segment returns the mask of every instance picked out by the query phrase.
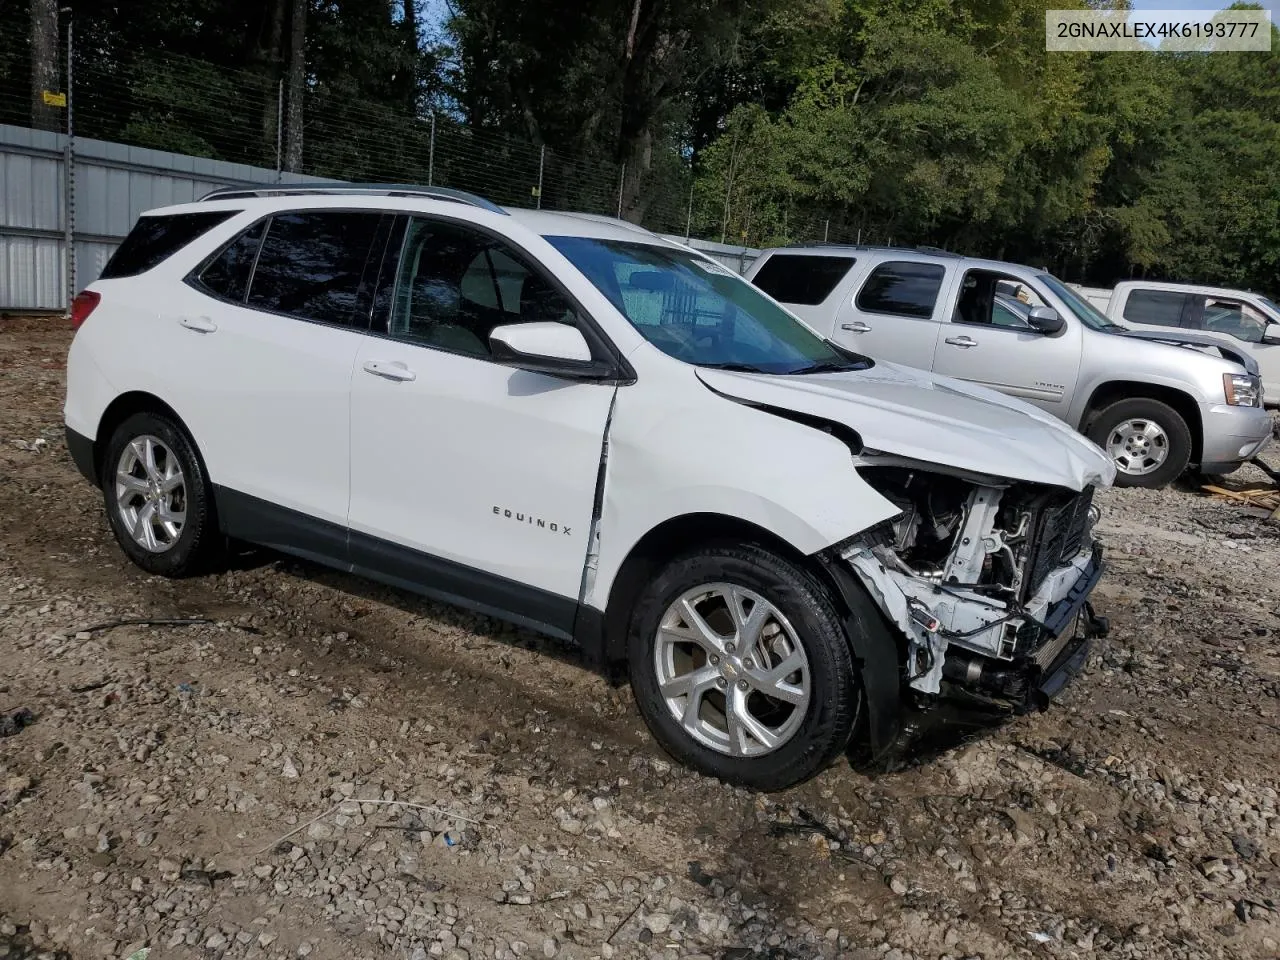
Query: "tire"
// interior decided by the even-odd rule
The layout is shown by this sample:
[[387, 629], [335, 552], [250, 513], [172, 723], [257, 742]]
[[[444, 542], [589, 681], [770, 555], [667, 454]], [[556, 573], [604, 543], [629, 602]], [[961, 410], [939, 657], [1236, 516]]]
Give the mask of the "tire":
[[[1164, 487], [1186, 470], [1192, 452], [1192, 439], [1189, 427], [1180, 414], [1167, 404], [1150, 398], [1133, 398], [1116, 402], [1098, 412], [1090, 423], [1087, 436], [1112, 457], [1117, 469], [1116, 486], [1155, 488]], [[1129, 437], [1140, 444], [1136, 447], [1128, 445]], [[1135, 432], [1141, 432], [1145, 424], [1146, 434], [1134, 436]], [[1147, 447], [1140, 446], [1145, 439]]]
[[[862, 688], [839, 617], [827, 592], [806, 573], [760, 546], [748, 544], [705, 548], [672, 561], [647, 585], [636, 602], [628, 638], [630, 680], [641, 714], [660, 745], [675, 759], [703, 773], [732, 784], [766, 791], [781, 790], [810, 778], [831, 763], [847, 746], [863, 703]], [[743, 636], [730, 615], [727, 597], [736, 596], [740, 623], [754, 624], [763, 641], [746, 651], [723, 645]], [[687, 599], [717, 640], [692, 642], [691, 617], [676, 612], [681, 601]], [[736, 721], [736, 753], [728, 720], [730, 703], [749, 714], [754, 726]], [[777, 738], [772, 748], [751, 733], [753, 729]], [[688, 693], [663, 696], [663, 681], [669, 694], [682, 684], [692, 689]], [[784, 695], [790, 702], [764, 697], [761, 687]], [[688, 711], [695, 683], [699, 692], [696, 710]], [[761, 662], [768, 659], [774, 682], [765, 677]], [[692, 731], [672, 710], [691, 716]], [[781, 675], [788, 664], [798, 669]]]
[[[101, 483], [108, 520], [118, 545], [135, 564], [150, 573], [170, 577], [182, 577], [204, 572], [213, 566], [224, 544], [218, 528], [209, 482], [200, 457], [184, 430], [166, 415], [148, 412], [131, 415], [116, 428], [108, 443], [102, 463]], [[148, 469], [146, 451], [150, 448], [152, 469]]]

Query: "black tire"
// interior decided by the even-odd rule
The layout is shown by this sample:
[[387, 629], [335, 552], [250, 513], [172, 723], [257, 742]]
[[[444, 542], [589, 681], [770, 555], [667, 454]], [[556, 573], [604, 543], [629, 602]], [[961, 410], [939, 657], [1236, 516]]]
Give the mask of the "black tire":
[[[225, 542], [218, 529], [211, 488], [202, 460], [183, 428], [164, 414], [145, 412], [131, 415], [117, 427], [107, 444], [102, 463], [101, 475], [104, 504], [111, 529], [119, 546], [135, 564], [150, 573], [176, 578], [202, 573], [213, 567], [222, 554]], [[170, 451], [182, 473], [181, 497], [177, 500], [183, 508], [185, 518], [175, 538], [153, 526], [153, 534], [165, 547], [159, 551], [149, 550], [135, 539], [117, 497], [117, 471], [126, 448], [137, 439], [153, 437], [168, 451], [156, 457], [167, 462]], [[140, 479], [145, 479], [146, 470], [140, 464], [137, 470]]]
[[[643, 589], [633, 612], [628, 639], [628, 656], [631, 684], [642, 715], [659, 744], [677, 761], [728, 783], [765, 791], [782, 790], [810, 778], [830, 764], [848, 744], [863, 701], [861, 685], [841, 623], [827, 591], [805, 572], [758, 545], [746, 544], [705, 548], [673, 560]], [[689, 590], [711, 583], [725, 583], [752, 591], [772, 604], [791, 625], [808, 662], [810, 693], [807, 709], [791, 737], [770, 752], [755, 756], [733, 756], [699, 742], [673, 715], [659, 689], [655, 655], [658, 630], [667, 609]], [[781, 707], [789, 715], [800, 707]]]
[[1183, 473], [1187, 467], [1192, 453], [1192, 436], [1187, 423], [1177, 411], [1165, 403], [1150, 398], [1133, 398], [1116, 402], [1099, 411], [1091, 420], [1086, 436], [1105, 451], [1114, 431], [1129, 420], [1149, 420], [1158, 425], [1167, 439], [1167, 455], [1163, 463], [1148, 474], [1125, 473], [1117, 462], [1116, 486], [1154, 488], [1164, 487]]

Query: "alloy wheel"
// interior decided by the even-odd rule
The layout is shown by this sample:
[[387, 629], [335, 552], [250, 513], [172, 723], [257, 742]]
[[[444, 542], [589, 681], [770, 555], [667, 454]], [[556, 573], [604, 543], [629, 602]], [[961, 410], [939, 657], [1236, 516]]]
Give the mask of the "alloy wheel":
[[658, 627], [653, 657], [659, 690], [671, 714], [689, 736], [712, 750], [735, 757], [756, 757], [775, 751], [791, 739], [802, 726], [813, 690], [808, 659], [794, 628], [776, 606], [754, 591], [729, 583], [710, 583], [687, 591], [669, 605]]
[[1108, 435], [1107, 452], [1120, 471], [1133, 476], [1141, 476], [1149, 474], [1160, 468], [1169, 456], [1169, 438], [1163, 427], [1154, 420], [1143, 418], [1127, 419], [1116, 425]]
[[147, 551], [158, 554], [168, 551], [179, 539], [186, 521], [186, 484], [181, 464], [172, 450], [154, 435], [143, 435], [135, 438], [125, 446], [118, 460], [115, 473], [115, 503], [118, 517], [133, 540]]

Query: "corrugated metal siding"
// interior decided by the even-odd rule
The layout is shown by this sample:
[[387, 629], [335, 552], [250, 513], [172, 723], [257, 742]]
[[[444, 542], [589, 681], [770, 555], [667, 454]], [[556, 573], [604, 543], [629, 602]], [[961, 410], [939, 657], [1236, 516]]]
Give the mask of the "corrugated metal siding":
[[725, 244], [694, 238], [687, 239], [678, 235], [664, 234], [664, 238], [686, 245], [705, 253], [725, 266], [743, 275], [762, 252], [758, 249]]
[[32, 310], [64, 310], [64, 295], [62, 241], [56, 239], [0, 235], [0, 304], [10, 304]]
[[[101, 141], [77, 138], [74, 143], [75, 155], [74, 227], [75, 289], [82, 288], [96, 279], [109, 256], [143, 211], [192, 200], [220, 186], [264, 182], [312, 180], [316, 178], [266, 169]], [[0, 310], [62, 310], [66, 308], [63, 212], [65, 208], [63, 174], [63, 135], [0, 124]]]
[[44, 157], [13, 153], [0, 153], [0, 225], [62, 231], [63, 188], [60, 162]]

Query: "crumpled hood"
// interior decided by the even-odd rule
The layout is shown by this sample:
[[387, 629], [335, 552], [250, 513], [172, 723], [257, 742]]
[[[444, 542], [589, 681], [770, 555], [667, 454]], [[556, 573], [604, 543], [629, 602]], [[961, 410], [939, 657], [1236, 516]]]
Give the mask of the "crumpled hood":
[[1231, 362], [1239, 363], [1249, 375], [1259, 376], [1259, 369], [1255, 358], [1225, 335], [1218, 335], [1194, 332], [1155, 330], [1141, 330], [1127, 328], [1122, 331], [1107, 331], [1114, 335], [1160, 343], [1184, 349], [1194, 349], [1202, 353], [1201, 347], [1211, 347], [1217, 349], [1221, 357]]
[[877, 361], [872, 369], [837, 373], [783, 376], [698, 368], [697, 375], [708, 387], [728, 397], [797, 412], [844, 424], [857, 432], [866, 447], [907, 458], [993, 476], [1082, 490], [1086, 485], [1110, 486], [1116, 473], [1113, 463], [1097, 446], [1049, 414], [1029, 404], [982, 387], [911, 368]]

